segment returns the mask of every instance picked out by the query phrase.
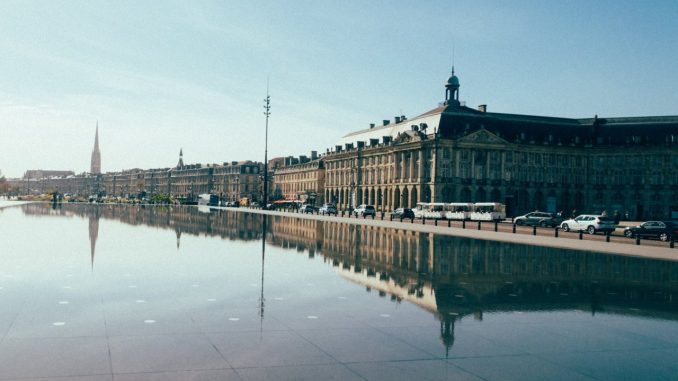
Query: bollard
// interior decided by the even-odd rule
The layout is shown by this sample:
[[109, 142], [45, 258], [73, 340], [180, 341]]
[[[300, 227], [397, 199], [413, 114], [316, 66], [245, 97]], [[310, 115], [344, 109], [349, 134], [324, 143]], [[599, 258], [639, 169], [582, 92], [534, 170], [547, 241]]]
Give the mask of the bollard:
[[[393, 216], [391, 213], [390, 217], [390, 221], [393, 221]], [[402, 223], [402, 219], [401, 217], [401, 221]]]
[[382, 211], [381, 214], [381, 220], [383, 221], [385, 213], [385, 212]]
[[514, 233], [515, 235], [516, 231], [516, 225], [515, 222], [512, 226], [512, 233]]
[[674, 248], [674, 239], [672, 235], [669, 240], [669, 246], [670, 248]]
[[478, 221], [477, 228], [477, 230], [481, 230], [481, 221]]
[[375, 218], [375, 214], [373, 214], [372, 217], [373, 221]]
[[537, 229], [536, 224], [534, 227], [533, 225], [533, 230], [532, 235], [535, 236], [537, 235]]
[[462, 220], [462, 229], [465, 229], [466, 227], [466, 220], [464, 220], [466, 219]]
[[411, 217], [411, 223], [414, 223], [414, 217]]
[[583, 240], [583, 230], [579, 230], [579, 240]]
[[610, 233], [608, 230], [606, 233], [606, 242], [610, 242]]
[[498, 232], [498, 221], [495, 221], [494, 226], [494, 231], [497, 232]]
[[556, 239], [557, 238], [559, 237], [559, 227], [556, 226], [554, 230], [555, 232], [554, 234]]
[[438, 219], [434, 219], [434, 225], [437, 226], [438, 226]]
[[640, 245], [640, 235], [638, 234], [636, 234], [636, 245]]
[[344, 212], [342, 209], [341, 213], [341, 217], [344, 217]]
[[401, 222], [403, 222], [403, 217], [401, 214], [400, 221]]
[[426, 224], [426, 218], [424, 217], [422, 217], [422, 224]]
[[447, 223], [448, 221], [448, 227], [451, 227], [451, 220], [448, 219]]

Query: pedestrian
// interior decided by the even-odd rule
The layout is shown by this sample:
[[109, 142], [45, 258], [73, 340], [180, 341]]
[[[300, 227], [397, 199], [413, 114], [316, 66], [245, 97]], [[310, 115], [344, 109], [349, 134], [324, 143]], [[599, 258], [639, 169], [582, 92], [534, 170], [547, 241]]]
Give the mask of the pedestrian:
[[614, 215], [613, 213], [614, 224], [617, 225], [619, 224], [621, 217], [618, 211], [615, 210]]
[[607, 215], [607, 210], [603, 210], [601, 213], [601, 216], [606, 217], [607, 217], [608, 213]]
[[577, 210], [575, 209], [572, 210], [571, 218], [574, 219], [576, 216], [577, 218]]

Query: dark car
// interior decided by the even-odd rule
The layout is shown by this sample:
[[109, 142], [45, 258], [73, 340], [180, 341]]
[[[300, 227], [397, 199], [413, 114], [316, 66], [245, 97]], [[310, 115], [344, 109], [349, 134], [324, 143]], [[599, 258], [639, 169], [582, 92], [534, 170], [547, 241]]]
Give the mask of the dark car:
[[540, 226], [544, 227], [548, 226], [553, 227], [560, 225], [561, 222], [563, 222], [563, 218], [556, 214], [544, 212], [535, 211], [526, 214], [522, 216], [515, 217], [513, 221], [516, 225], [521, 225]]
[[318, 209], [318, 208], [312, 205], [309, 204], [305, 204], [301, 206], [299, 210], [302, 213], [311, 213], [311, 214], [315, 213]]
[[634, 237], [638, 236], [642, 238], [657, 238], [663, 241], [667, 241], [673, 237], [678, 238], [678, 223], [669, 221], [647, 221], [638, 226], [626, 227], [623, 234], [627, 237]]
[[356, 217], [360, 216], [364, 217], [371, 216], [374, 218], [376, 215], [376, 211], [374, 205], [369, 205], [363, 204], [354, 209], [353, 212]]
[[318, 211], [324, 215], [326, 214], [330, 215], [334, 214], [336, 216], [338, 212], [336, 207], [335, 205], [330, 203], [325, 203]]
[[395, 210], [392, 212], [393, 218], [402, 219], [411, 219], [415, 218], [413, 210], [408, 208], [399, 208]]

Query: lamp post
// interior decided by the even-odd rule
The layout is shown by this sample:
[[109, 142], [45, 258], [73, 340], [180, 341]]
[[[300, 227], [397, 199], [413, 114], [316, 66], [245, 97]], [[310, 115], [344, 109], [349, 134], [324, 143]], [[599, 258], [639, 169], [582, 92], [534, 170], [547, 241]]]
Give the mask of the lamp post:
[[267, 95], [264, 101], [264, 115], [266, 116], [265, 131], [265, 148], [264, 169], [263, 204], [265, 208], [268, 204], [268, 174], [267, 151], [268, 125], [269, 118], [270, 114], [270, 105], [269, 84], [267, 78]]

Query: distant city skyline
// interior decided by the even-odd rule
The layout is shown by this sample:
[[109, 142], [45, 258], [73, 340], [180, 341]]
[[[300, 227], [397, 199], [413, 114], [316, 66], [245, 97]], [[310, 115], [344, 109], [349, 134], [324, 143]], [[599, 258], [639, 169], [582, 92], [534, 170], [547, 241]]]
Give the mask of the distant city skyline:
[[453, 63], [461, 82], [460, 99], [470, 107], [488, 103], [488, 111], [579, 118], [678, 114], [678, 72], [672, 67], [678, 60], [678, 2], [656, 1], [647, 6], [634, 2], [617, 1], [552, 3], [510, 2], [324, 3], [300, 2], [184, 3], [88, 2], [6, 1], [0, 2], [0, 47], [4, 53], [0, 66], [0, 171], [6, 177], [20, 177], [29, 169], [89, 171], [93, 139], [98, 121], [102, 172], [175, 166], [181, 148], [186, 163], [218, 163], [235, 160], [263, 161], [266, 81], [270, 76], [271, 108], [268, 157], [306, 154], [332, 147], [343, 135], [397, 115], [415, 116], [436, 106], [445, 97], [443, 86]]

